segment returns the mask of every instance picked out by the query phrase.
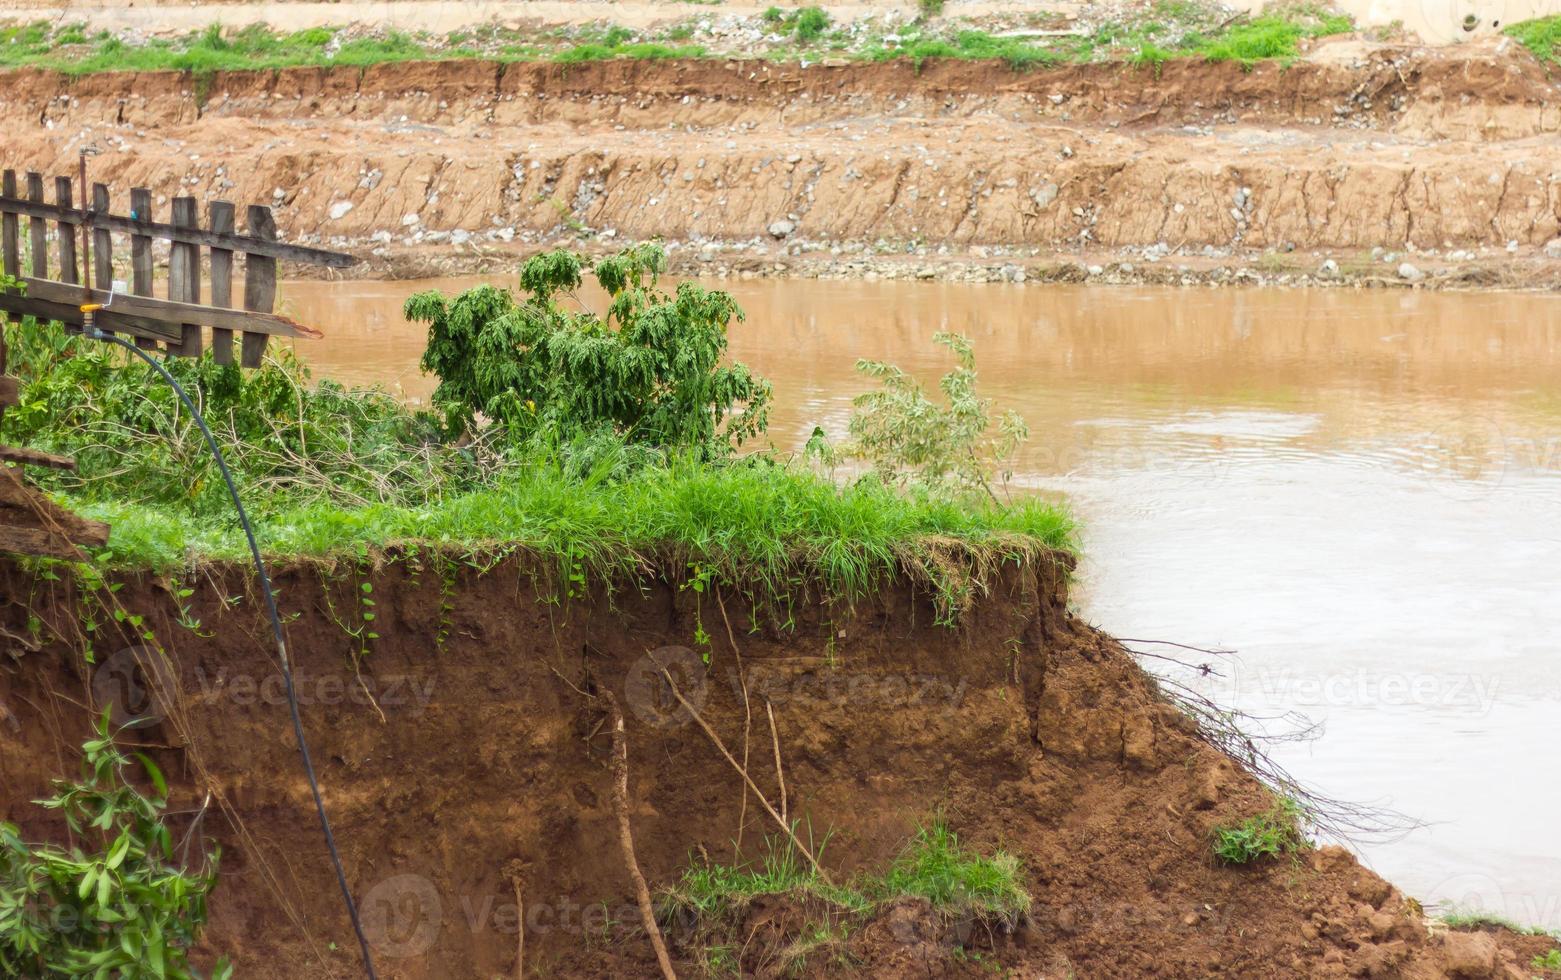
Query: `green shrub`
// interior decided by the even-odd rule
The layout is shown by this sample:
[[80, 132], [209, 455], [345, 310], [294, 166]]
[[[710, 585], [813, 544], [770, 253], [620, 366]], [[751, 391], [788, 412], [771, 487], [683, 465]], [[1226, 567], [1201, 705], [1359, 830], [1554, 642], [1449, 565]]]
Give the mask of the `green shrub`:
[[977, 396], [974, 351], [967, 337], [940, 331], [933, 339], [956, 354], [957, 364], [938, 383], [946, 404], [940, 405], [929, 399], [920, 381], [894, 365], [865, 359], [857, 361], [857, 370], [880, 383], [880, 388], [855, 397], [849, 428], [851, 439], [845, 455], [866, 461], [886, 482], [901, 485], [917, 483], [981, 490], [995, 497], [993, 481], [1007, 482], [1012, 474], [1006, 465], [1028, 436], [1028, 427], [1018, 413], [1008, 412], [993, 420], [990, 400]]
[[796, 37], [800, 40], [806, 42], [812, 41], [820, 37], [829, 26], [830, 20], [829, 14], [820, 7], [815, 6], [802, 9], [797, 13], [794, 30]]
[[764, 21], [774, 24], [784, 21], [784, 13], [780, 7], [776, 6], [770, 6], [764, 10], [761, 16]]
[[944, 7], [944, 0], [918, 0], [918, 8], [920, 15], [924, 19], [929, 19], [937, 17], [943, 13]]
[[1217, 828], [1214, 833], [1213, 851], [1223, 861], [1230, 864], [1247, 864], [1264, 857], [1276, 857], [1299, 850], [1307, 841], [1301, 827], [1302, 813], [1293, 800], [1285, 799], [1268, 812], [1247, 819], [1237, 825]]
[[[106, 712], [97, 725], [97, 737], [83, 745], [82, 777], [76, 782], [58, 781], [55, 795], [39, 804], [62, 815], [76, 842], [69, 848], [23, 842], [15, 825], [0, 822], [0, 969], [8, 976], [131, 977], [196, 978], [186, 959], [206, 922], [208, 897], [216, 882], [217, 851], [205, 855], [206, 870], [192, 873], [175, 865], [172, 836], [162, 817], [168, 791], [162, 775], [147, 756], [138, 756], [156, 792], [147, 797], [126, 778], [131, 762], [115, 745]], [[213, 978], [230, 977], [232, 969], [222, 960]]]
[[[406, 300], [406, 318], [429, 324], [429, 338], [421, 366], [440, 380], [432, 398], [452, 432], [470, 431], [479, 413], [521, 440], [538, 436], [553, 441], [606, 432], [629, 443], [696, 450], [703, 455], [721, 454], [764, 431], [771, 388], [741, 364], [723, 365], [729, 321], [743, 317], [730, 295], [684, 281], [672, 296], [656, 287], [666, 259], [660, 246], [639, 244], [591, 265], [585, 257], [562, 249], [541, 254], [525, 262], [519, 282], [526, 297], [518, 303], [509, 291], [485, 285], [449, 299], [436, 292], [420, 293]], [[555, 300], [578, 289], [588, 268], [611, 299], [605, 317], [569, 309]]]

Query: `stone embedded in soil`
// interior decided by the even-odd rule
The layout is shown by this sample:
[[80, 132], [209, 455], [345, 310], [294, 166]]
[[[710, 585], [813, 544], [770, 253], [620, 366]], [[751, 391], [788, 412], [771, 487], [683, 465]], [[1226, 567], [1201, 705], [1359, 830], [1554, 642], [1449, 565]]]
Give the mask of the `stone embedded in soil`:
[[1442, 943], [1446, 954], [1446, 968], [1450, 977], [1472, 980], [1494, 976], [1497, 968], [1499, 949], [1495, 939], [1484, 931], [1465, 932], [1454, 931], [1444, 934]]

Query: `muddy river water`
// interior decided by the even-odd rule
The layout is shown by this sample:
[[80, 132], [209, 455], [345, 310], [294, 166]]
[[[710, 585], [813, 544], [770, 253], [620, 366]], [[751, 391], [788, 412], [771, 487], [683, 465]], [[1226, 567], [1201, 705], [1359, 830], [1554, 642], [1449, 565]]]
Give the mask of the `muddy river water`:
[[[1561, 741], [1561, 298], [1520, 294], [1054, 287], [881, 282], [726, 282], [749, 316], [733, 330], [733, 353], [775, 383], [771, 438], [782, 449], [797, 449], [815, 424], [842, 432], [852, 396], [867, 386], [853, 368], [855, 357], [887, 358], [933, 381], [949, 362], [931, 334], [949, 328], [973, 337], [984, 393], [1025, 415], [1032, 433], [1015, 475], [1021, 486], [1066, 494], [1085, 524], [1079, 610], [1118, 636], [1233, 648], [1240, 655], [1200, 685], [1216, 699], [1266, 717], [1299, 712], [1325, 725], [1320, 738], [1276, 747], [1276, 757], [1305, 782], [1335, 797], [1389, 806], [1424, 823], [1410, 833], [1360, 842], [1366, 861], [1409, 893], [1433, 902], [1482, 907], [1525, 923], [1561, 928], [1561, 779], [1556, 778]], [[374, 382], [420, 401], [433, 387], [416, 369], [424, 334], [400, 318], [401, 301], [414, 289], [459, 289], [475, 279], [407, 283], [286, 283], [285, 307], [329, 336], [298, 347], [319, 374], [351, 382]]]

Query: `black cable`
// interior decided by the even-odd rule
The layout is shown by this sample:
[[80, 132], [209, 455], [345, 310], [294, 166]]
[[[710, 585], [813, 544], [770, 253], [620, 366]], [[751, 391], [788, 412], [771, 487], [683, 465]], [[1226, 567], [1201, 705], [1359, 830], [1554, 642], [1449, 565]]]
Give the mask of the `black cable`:
[[315, 771], [303, 731], [293, 678], [281, 623], [270, 580], [258, 547], [253, 530], [222, 452], [206, 422], [186, 391], [167, 369], [138, 347], [113, 334], [88, 325], [83, 332], [88, 338], [114, 343], [130, 351], [154, 369], [175, 391], [196, 422], [218, 466], [244, 531], [255, 567], [259, 577], [278, 651], [296, 740], [340, 889], [362, 952], [365, 969], [370, 980], [377, 980], [369, 944], [347, 882], [343, 866], [321, 795]]

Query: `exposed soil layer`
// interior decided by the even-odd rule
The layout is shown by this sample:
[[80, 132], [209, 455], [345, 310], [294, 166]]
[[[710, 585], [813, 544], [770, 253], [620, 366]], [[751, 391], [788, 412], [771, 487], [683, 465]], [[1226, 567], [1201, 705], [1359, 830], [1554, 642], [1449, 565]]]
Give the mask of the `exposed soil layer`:
[[[411, 978], [513, 975], [517, 921], [525, 919], [527, 967], [564, 976], [648, 976], [655, 971], [617, 844], [603, 711], [591, 692], [609, 688], [626, 708], [632, 818], [640, 864], [653, 886], [671, 882], [692, 859], [760, 855], [767, 821], [703, 732], [672, 707], [648, 670], [648, 652], [690, 644], [698, 626], [714, 635], [706, 665], [696, 653], [674, 662], [680, 686], [773, 801], [779, 789], [765, 706], [773, 708], [791, 816], [829, 843], [824, 861], [838, 876], [883, 865], [935, 811], [977, 850], [1003, 847], [1022, 857], [1035, 911], [1012, 935], [965, 929], [913, 901], [890, 906], [850, 937], [847, 963], [874, 976], [984, 976], [994, 962], [1025, 975], [1517, 977], [1545, 940], [1499, 933], [1431, 932], [1414, 904], [1337, 847], [1243, 867], [1220, 866], [1210, 852], [1211, 830], [1272, 805], [1255, 779], [1201, 739], [1121, 647], [1067, 613], [1065, 563], [1006, 569], [956, 630], [935, 624], [929, 596], [891, 582], [877, 599], [846, 610], [802, 602], [752, 615], [746, 598], [685, 589], [654, 576], [632, 588], [561, 600], [516, 557], [485, 571], [424, 556], [367, 569], [295, 567], [278, 575], [308, 731], [352, 887], [362, 901], [384, 975]], [[25, 639], [30, 615], [41, 620], [40, 644], [12, 638], [0, 663], [0, 814], [37, 839], [62, 831], [32, 800], [75, 765], [74, 751], [103, 699], [164, 717], [140, 734], [173, 783], [174, 832], [221, 841], [225, 853], [205, 953], [234, 952], [244, 977], [354, 976], [355, 954], [295, 753], [264, 624], [247, 574], [222, 567], [197, 576], [187, 599], [151, 578], [131, 578], [116, 597], [170, 646], [182, 697], [136, 702], [147, 683], [99, 613], [95, 670], [81, 666], [79, 614], [67, 583], [43, 581], [10, 564], [0, 568], [0, 627]], [[355, 671], [363, 596], [373, 595], [378, 637]], [[697, 975], [697, 951], [671, 931], [679, 973]], [[770, 933], [799, 918], [771, 908]], [[195, 818], [208, 793], [224, 807]], [[511, 874], [518, 871], [525, 912], [519, 913]]]
[[74, 174], [78, 150], [94, 146], [93, 180], [151, 187], [160, 199], [180, 194], [277, 204], [279, 224], [296, 240], [341, 244], [373, 255], [365, 271], [406, 270], [428, 255], [478, 262], [556, 240], [665, 238], [711, 252], [784, 260], [815, 255], [840, 265], [894, 251], [1033, 257], [1129, 251], [1165, 265], [1207, 249], [1271, 251], [1313, 271], [1324, 254], [1339, 260], [1331, 275], [1399, 277], [1397, 258], [1365, 257], [1373, 247], [1413, 256], [1419, 274], [1446, 264], [1513, 267], [1543, 282], [1561, 265], [1561, 175], [1554, 149], [1561, 122], [1561, 97], [1546, 68], [1516, 44], [1495, 41], [1439, 50], [1384, 46], [1343, 38], [1322, 43], [1294, 66], [1169, 61], [1159, 71], [1105, 63], [1017, 73], [1002, 64], [946, 61], [796, 65], [743, 60], [664, 62], [623, 60], [572, 65], [456, 62], [232, 73], [199, 78], [173, 73], [67, 76], [34, 70], [0, 74], [0, 109], [13, 123], [0, 154], [4, 166]]

